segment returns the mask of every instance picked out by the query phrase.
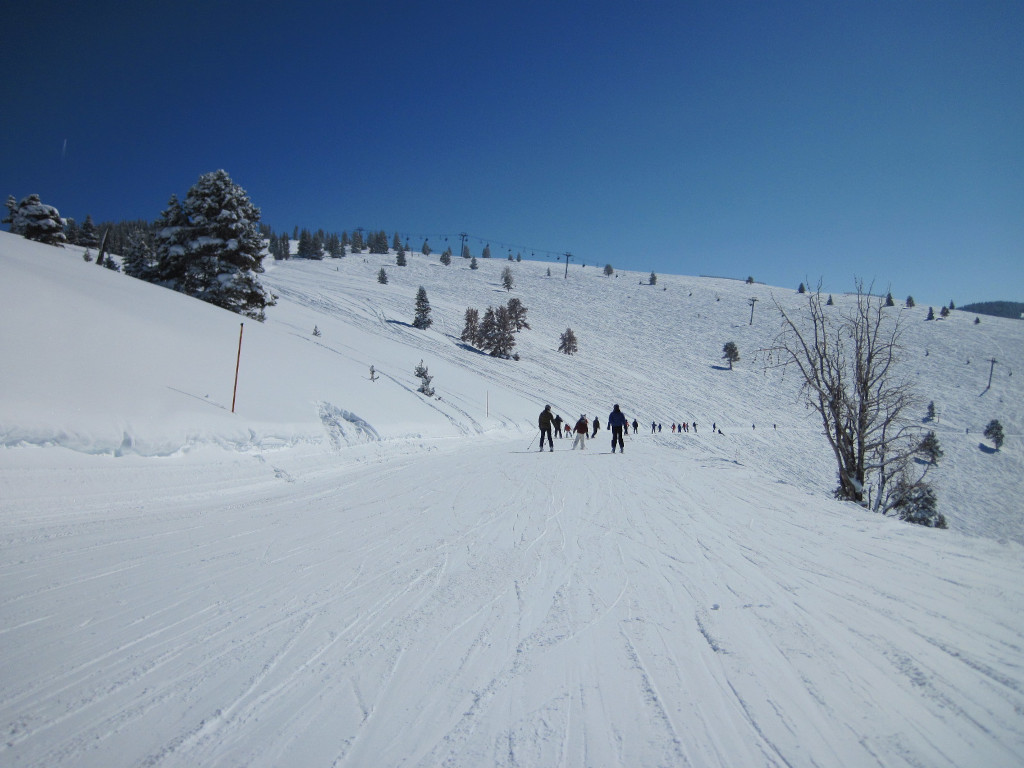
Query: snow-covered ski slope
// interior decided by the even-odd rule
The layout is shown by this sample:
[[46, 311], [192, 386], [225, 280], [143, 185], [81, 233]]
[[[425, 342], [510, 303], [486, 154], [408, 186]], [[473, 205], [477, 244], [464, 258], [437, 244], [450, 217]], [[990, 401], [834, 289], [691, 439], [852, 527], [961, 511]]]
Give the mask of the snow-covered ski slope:
[[[924, 402], [935, 401], [943, 456], [934, 478], [951, 531], [922, 530], [830, 499], [835, 473], [815, 420], [796, 400], [796, 383], [755, 363], [778, 327], [771, 300], [797, 308], [795, 291], [726, 280], [630, 274], [606, 279], [598, 267], [538, 263], [479, 260], [480, 270], [415, 254], [404, 269], [383, 256], [269, 264], [264, 281], [280, 298], [263, 325], [245, 320], [235, 415], [230, 410], [241, 317], [82, 262], [79, 251], [41, 246], [0, 234], [0, 650], [0, 764], [15, 766], [435, 766], [1016, 766], [1024, 762], [1024, 526], [1020, 502], [1023, 324], [954, 312], [949, 320], [926, 322], [926, 298], [908, 313], [907, 360]], [[616, 402], [642, 425], [622, 455], [610, 455], [607, 431], [580, 453], [557, 439], [554, 452], [537, 453], [534, 424], [546, 401], [565, 417], [606, 416]], [[518, 336], [519, 361], [494, 360], [459, 343], [464, 308], [505, 302], [512, 295], [524, 301], [531, 328]], [[426, 332], [410, 327], [418, 286], [427, 290], [436, 323]], [[991, 417], [1001, 419], [1008, 438], [995, 453], [979, 434]], [[434, 377], [435, 400], [417, 394], [413, 367], [422, 359]], [[579, 356], [557, 354], [558, 335], [571, 325], [580, 342]], [[735, 341], [742, 357], [733, 372], [720, 360], [724, 342]], [[697, 433], [673, 435], [670, 423], [697, 421]], [[499, 285], [505, 265], [516, 274], [511, 294]], [[990, 358], [1000, 361], [986, 392]], [[383, 264], [390, 283], [375, 282]]]

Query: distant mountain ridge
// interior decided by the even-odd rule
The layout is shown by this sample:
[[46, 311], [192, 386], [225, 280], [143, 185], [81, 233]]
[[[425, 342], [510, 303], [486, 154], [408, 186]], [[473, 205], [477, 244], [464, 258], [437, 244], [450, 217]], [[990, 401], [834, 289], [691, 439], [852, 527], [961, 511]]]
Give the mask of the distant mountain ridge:
[[989, 302], [982, 302], [964, 305], [959, 308], [962, 311], [969, 312], [1013, 319], [1021, 319], [1024, 314], [1024, 303], [1020, 302], [1002, 301], [993, 301]]

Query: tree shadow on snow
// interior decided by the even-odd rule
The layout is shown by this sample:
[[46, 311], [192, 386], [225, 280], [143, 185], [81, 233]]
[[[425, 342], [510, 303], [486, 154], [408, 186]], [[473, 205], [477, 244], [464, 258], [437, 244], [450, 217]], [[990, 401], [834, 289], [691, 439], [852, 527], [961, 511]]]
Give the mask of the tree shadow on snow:
[[997, 453], [997, 449], [980, 442], [978, 446], [980, 450], [984, 453], [989, 454], [993, 454]]
[[732, 370], [728, 367], [719, 365], [715, 364], [717, 365], [710, 365], [711, 369], [721, 371], [728, 371]]
[[413, 328], [414, 327], [411, 323], [403, 321], [393, 319], [389, 319], [384, 322], [391, 324], [402, 326], [409, 328]]

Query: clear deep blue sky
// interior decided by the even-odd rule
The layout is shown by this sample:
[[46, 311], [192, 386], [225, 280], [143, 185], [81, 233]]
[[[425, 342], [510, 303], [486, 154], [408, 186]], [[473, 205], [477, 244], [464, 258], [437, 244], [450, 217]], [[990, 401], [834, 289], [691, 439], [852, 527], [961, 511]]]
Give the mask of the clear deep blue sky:
[[425, 237], [466, 232], [490, 242], [494, 254], [571, 251], [576, 263], [656, 272], [746, 278], [789, 287], [808, 280], [836, 292], [851, 289], [855, 276], [923, 304], [1024, 298], [1024, 1], [804, 2], [391, 2], [57, 2], [7, 4], [0, 26], [0, 195], [38, 193], [67, 217], [105, 219], [156, 218], [173, 192], [182, 197], [202, 173], [223, 168], [245, 189], [275, 231], [378, 229], [405, 234], [416, 249]]

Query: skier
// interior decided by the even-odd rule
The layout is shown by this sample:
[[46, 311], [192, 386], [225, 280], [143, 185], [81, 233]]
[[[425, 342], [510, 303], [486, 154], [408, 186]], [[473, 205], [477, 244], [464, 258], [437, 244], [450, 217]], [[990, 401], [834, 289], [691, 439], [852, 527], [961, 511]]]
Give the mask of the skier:
[[628, 421], [620, 409], [619, 405], [615, 404], [607, 422], [613, 433], [612, 438], [612, 452], [614, 455], [617, 442], [620, 453], [624, 452], [623, 431], [628, 425]]
[[580, 418], [577, 422], [574, 429], [576, 436], [571, 450], [575, 450], [576, 446], [579, 445], [581, 450], [585, 449], [585, 444], [589, 431], [589, 425], [585, 414], [581, 414]]
[[597, 432], [599, 431], [600, 427], [599, 419], [596, 416], [593, 421], [593, 433], [590, 438], [596, 437]]
[[636, 435], [637, 433], [638, 428], [639, 424], [635, 417], [632, 423], [633, 434]]
[[653, 435], [656, 431], [656, 422], [652, 421], [652, 433]]
[[544, 409], [539, 416], [540, 440], [539, 450], [543, 451], [544, 440], [546, 435], [549, 446], [549, 451], [553, 451], [553, 444], [551, 430], [553, 419], [550, 405], [546, 405]]
[[553, 422], [556, 436], [560, 439], [562, 438], [562, 426], [563, 420], [560, 415], [556, 415]]

